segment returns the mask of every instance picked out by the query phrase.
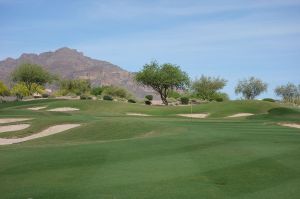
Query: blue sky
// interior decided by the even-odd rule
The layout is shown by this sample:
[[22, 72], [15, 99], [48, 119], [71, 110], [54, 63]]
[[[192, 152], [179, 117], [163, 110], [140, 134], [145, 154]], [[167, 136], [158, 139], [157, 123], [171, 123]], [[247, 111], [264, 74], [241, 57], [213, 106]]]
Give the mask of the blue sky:
[[259, 77], [269, 84], [269, 91], [259, 97], [274, 97], [273, 90], [275, 86], [289, 82], [300, 83], [300, 0], [212, 0], [208, 1], [194, 0], [153, 0], [149, 1], [135, 0], [112, 1], [92, 0], [50, 0], [0, 0], [0, 60], [10, 57], [17, 58], [24, 52], [40, 53], [66, 46], [76, 49], [93, 58], [109, 61], [131, 71], [137, 71], [146, 63], [154, 59], [162, 63], [169, 62], [177, 64], [193, 78], [203, 75], [219, 76], [229, 80], [228, 85], [223, 89], [233, 98], [238, 98], [234, 93], [234, 87], [238, 80], [251, 76]]

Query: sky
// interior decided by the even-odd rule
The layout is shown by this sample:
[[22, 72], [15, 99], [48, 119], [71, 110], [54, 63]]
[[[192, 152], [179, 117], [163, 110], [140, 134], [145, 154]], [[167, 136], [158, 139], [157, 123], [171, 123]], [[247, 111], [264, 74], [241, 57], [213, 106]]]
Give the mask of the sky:
[[38, 53], [55, 50], [62, 47], [74, 48], [92, 58], [108, 61], [132, 72], [140, 70], [145, 63], [155, 60], [161, 63], [172, 63], [178, 65], [194, 79], [202, 75], [221, 77], [228, 80], [228, 85], [222, 90], [229, 94], [232, 99], [240, 98], [234, 92], [234, 88], [238, 81], [251, 76], [257, 77], [268, 83], [268, 91], [258, 98], [275, 97], [273, 91], [276, 86], [289, 82], [300, 84], [300, 0], [211, 0], [207, 1], [199, 0], [110, 0], [50, 0], [0, 0], [0, 60], [10, 57], [17, 58], [23, 53]]

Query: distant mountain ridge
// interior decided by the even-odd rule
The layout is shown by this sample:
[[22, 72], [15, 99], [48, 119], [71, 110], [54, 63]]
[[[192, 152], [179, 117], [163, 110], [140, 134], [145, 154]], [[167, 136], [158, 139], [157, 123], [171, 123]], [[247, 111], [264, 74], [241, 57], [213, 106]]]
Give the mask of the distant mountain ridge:
[[136, 84], [133, 79], [134, 77], [134, 73], [129, 72], [123, 69], [118, 66], [106, 61], [98, 60], [88, 57], [74, 49], [64, 47], [52, 52], [46, 52], [38, 54], [26, 53], [22, 54], [19, 58], [15, 59], [11, 58], [8, 58], [0, 62], [0, 80], [4, 81], [8, 86], [11, 82], [10, 79], [10, 75], [13, 70], [19, 65], [23, 63], [31, 63], [38, 64], [42, 66], [47, 70], [52, 73], [57, 74], [62, 78], [69, 79], [89, 79], [94, 86], [99, 85], [110, 85], [121, 86], [127, 89], [138, 97], [143, 97], [147, 94], [152, 93], [151, 89], [144, 88]]

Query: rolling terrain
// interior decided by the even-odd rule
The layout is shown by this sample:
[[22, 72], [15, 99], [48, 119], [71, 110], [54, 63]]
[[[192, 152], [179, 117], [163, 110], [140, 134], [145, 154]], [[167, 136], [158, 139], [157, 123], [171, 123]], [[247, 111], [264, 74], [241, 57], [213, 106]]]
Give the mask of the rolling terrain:
[[[32, 120], [16, 122], [12, 124], [31, 124], [29, 128], [19, 131], [0, 133], [0, 138], [17, 138], [29, 136], [48, 127], [59, 124], [81, 124], [81, 126], [53, 135], [17, 144], [0, 146], [0, 186], [1, 198], [126, 198], [160, 198], [164, 199], [185, 198], [245, 198], [277, 199], [282, 198], [297, 199], [300, 195], [300, 129], [278, 126], [279, 122], [300, 123], [300, 110], [288, 108], [276, 103], [257, 101], [234, 101], [219, 103], [211, 103], [193, 106], [193, 113], [209, 113], [206, 119], [194, 119], [181, 117], [176, 114], [190, 113], [190, 106], [150, 106], [117, 102], [72, 100], [54, 100], [50, 99], [0, 104], [0, 118], [32, 118]], [[71, 112], [53, 112], [48, 110], [61, 107], [72, 107], [80, 110]], [[236, 113], [253, 113], [250, 117], [226, 118]], [[147, 117], [135, 116], [128, 116], [127, 113], [147, 114]], [[42, 107], [47, 108], [34, 111], [27, 108]]]

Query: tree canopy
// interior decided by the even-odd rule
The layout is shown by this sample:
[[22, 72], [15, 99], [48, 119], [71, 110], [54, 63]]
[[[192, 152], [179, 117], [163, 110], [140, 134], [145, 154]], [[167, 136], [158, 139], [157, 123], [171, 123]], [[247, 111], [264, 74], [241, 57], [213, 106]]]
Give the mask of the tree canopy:
[[28, 63], [23, 63], [25, 64], [22, 64], [13, 71], [11, 75], [14, 82], [20, 83], [24, 83], [30, 94], [32, 94], [37, 90], [36, 86], [43, 86], [47, 83], [51, 83], [54, 78], [54, 76], [44, 69], [40, 65]]
[[196, 96], [204, 100], [210, 100], [214, 99], [217, 94], [218, 91], [222, 89], [223, 89], [227, 82], [227, 80], [217, 77], [209, 77], [202, 75], [200, 78], [195, 80], [192, 84], [192, 89]]
[[275, 91], [276, 95], [282, 97], [284, 101], [291, 102], [299, 101], [300, 99], [300, 83], [297, 87], [296, 85], [292, 83], [287, 83], [289, 84], [279, 86], [275, 88]]
[[267, 84], [263, 82], [263, 81], [259, 79], [254, 77], [250, 77], [250, 78], [242, 80], [239, 81], [235, 89], [235, 93], [237, 94], [241, 93], [245, 99], [252, 100], [263, 92], [267, 91]]
[[177, 89], [182, 89], [187, 88], [185, 87], [189, 85], [189, 79], [188, 74], [181, 70], [179, 66], [175, 65], [176, 64], [167, 63], [160, 65], [157, 61], [153, 61], [148, 64], [144, 65], [142, 70], [136, 74], [135, 79], [141, 85], [150, 87], [154, 90], [160, 95], [162, 101], [165, 105], [169, 105], [168, 104], [167, 98], [170, 91], [170, 90]]
[[5, 97], [3, 96], [8, 96], [9, 94], [9, 90], [8, 89], [3, 82], [0, 81], [0, 96]]

